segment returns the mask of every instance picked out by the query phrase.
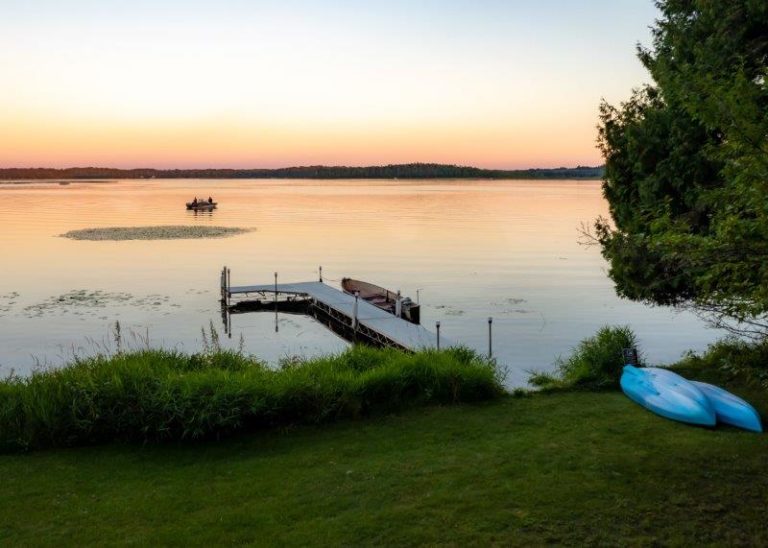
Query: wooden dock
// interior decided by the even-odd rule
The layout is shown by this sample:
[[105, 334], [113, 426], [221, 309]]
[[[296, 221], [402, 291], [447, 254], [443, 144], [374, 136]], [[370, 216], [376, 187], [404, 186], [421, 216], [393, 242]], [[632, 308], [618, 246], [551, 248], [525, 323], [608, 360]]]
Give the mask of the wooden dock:
[[[242, 286], [231, 286], [229, 270], [225, 266], [221, 278], [222, 301], [229, 311], [238, 305], [229, 303], [234, 296], [255, 298], [265, 311], [272, 302], [276, 311], [279, 307], [278, 295], [288, 296], [292, 302], [302, 301], [307, 303], [306, 313], [317, 319], [332, 330], [351, 341], [362, 342], [376, 346], [393, 347], [411, 351], [454, 346], [451, 342], [440, 338], [438, 325], [438, 332], [434, 333], [419, 325], [414, 324], [385, 311], [361, 299], [330, 286], [321, 281], [277, 284], [278, 283]], [[273, 296], [271, 303], [268, 296]]]

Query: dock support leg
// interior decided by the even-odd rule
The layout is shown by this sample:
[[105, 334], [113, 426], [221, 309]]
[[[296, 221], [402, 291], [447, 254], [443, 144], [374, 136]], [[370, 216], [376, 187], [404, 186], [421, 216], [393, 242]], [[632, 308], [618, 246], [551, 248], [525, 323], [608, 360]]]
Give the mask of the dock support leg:
[[439, 352], [440, 349], [440, 321], [436, 321], [436, 347]]
[[220, 297], [221, 301], [224, 305], [228, 307], [230, 303], [231, 294], [230, 293], [230, 269], [225, 265], [222, 269], [220, 276]]
[[353, 315], [352, 322], [353, 334], [354, 342], [357, 343], [358, 320], [358, 311], [359, 295], [359, 291], [355, 291], [355, 299], [353, 307]]
[[491, 359], [492, 357], [492, 326], [493, 318], [489, 316], [488, 321], [488, 358]]
[[278, 325], [278, 292], [277, 294], [278, 288], [278, 274], [276, 271], [274, 274], [275, 283], [274, 290], [274, 295], [275, 317], [275, 332], [277, 333], [279, 328]]

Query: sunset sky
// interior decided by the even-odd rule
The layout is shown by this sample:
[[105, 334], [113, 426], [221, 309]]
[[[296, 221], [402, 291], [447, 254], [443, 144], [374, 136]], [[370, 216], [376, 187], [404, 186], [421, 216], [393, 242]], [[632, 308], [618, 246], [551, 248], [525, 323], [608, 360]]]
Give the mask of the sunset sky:
[[311, 164], [364, 165], [422, 161], [505, 168], [595, 165], [602, 161], [595, 147], [597, 112], [601, 97], [617, 103], [649, 78], [635, 56], [635, 43], [648, 44], [656, 11], [651, 0], [544, 1], [488, 0], [394, 0], [375, 2], [356, 0], [4, 0], [0, 13], [0, 167], [54, 166], [173, 167], [274, 167]]

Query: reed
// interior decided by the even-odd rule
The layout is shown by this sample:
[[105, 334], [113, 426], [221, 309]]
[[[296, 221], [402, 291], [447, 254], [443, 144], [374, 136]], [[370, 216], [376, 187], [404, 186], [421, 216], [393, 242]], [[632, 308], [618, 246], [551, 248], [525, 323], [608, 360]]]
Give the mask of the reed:
[[10, 451], [111, 442], [153, 442], [201, 440], [296, 423], [317, 423], [395, 411], [415, 405], [469, 402], [494, 398], [504, 393], [495, 364], [465, 350], [430, 351], [413, 354], [357, 346], [339, 355], [295, 363], [275, 370], [252, 358], [216, 347], [200, 354], [188, 355], [173, 351], [144, 349], [76, 360], [62, 368], [37, 372], [29, 377], [10, 377], [0, 382], [0, 450]]

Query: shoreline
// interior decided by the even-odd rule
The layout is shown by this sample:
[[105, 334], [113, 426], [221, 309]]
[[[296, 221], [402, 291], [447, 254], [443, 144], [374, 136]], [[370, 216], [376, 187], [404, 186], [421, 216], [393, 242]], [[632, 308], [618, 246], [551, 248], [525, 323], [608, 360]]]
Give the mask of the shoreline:
[[200, 169], [124, 169], [104, 167], [72, 168], [0, 168], [0, 180], [34, 180], [57, 179], [71, 180], [106, 179], [322, 179], [532, 179], [548, 179], [552, 178], [571, 179], [600, 178], [605, 174], [603, 166], [579, 166], [572, 168], [489, 169], [447, 164], [413, 163], [381, 166], [350, 167], [346, 166], [304, 166], [269, 169], [265, 168], [231, 169], [204, 168]]

